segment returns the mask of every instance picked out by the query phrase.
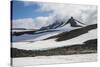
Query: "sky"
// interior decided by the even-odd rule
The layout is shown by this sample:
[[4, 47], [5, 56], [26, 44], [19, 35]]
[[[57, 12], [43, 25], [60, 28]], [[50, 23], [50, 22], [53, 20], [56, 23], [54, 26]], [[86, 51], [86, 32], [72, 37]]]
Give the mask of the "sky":
[[53, 23], [56, 20], [61, 20], [65, 18], [65, 16], [67, 21], [72, 15], [75, 19], [76, 19], [88, 25], [91, 24], [93, 24], [97, 22], [97, 6], [93, 5], [83, 5], [71, 4], [53, 3], [46, 3], [40, 2], [24, 1], [13, 1], [12, 4], [11, 9], [12, 7], [12, 28], [24, 28], [31, 29], [29, 28], [34, 29], [38, 29], [44, 26], [46, 26]]
[[29, 6], [27, 2], [19, 1], [13, 1], [12, 6], [13, 6], [12, 9], [12, 13], [13, 17], [11, 17], [15, 20], [18, 19], [22, 18], [20, 19], [27, 18], [34, 18], [40, 16], [48, 16], [48, 13], [36, 11], [40, 6], [36, 3], [34, 2], [30, 5]]

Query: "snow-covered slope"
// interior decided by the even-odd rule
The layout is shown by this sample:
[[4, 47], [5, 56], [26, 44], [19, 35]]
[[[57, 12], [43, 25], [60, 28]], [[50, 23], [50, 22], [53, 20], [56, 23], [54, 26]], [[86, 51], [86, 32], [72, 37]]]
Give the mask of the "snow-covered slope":
[[[44, 40], [37, 41], [35, 42], [26, 42], [28, 43], [22, 42], [13, 42], [12, 45], [13, 43], [12, 47], [20, 49], [31, 50], [44, 50], [54, 48], [65, 46], [73, 45], [77, 44], [81, 44], [86, 41], [89, 40], [98, 38], [97, 37], [97, 32], [96, 34], [97, 30], [98, 29], [93, 29], [89, 31], [87, 31], [89, 32], [81, 35], [68, 40], [66, 40], [59, 42], [55, 41], [56, 39], [56, 38]], [[40, 39], [45, 37], [43, 37], [39, 38]], [[36, 39], [38, 40], [38, 38]], [[74, 35], [74, 34], [73, 33], [73, 35]]]
[[51, 36], [57, 35], [58, 34], [62, 32], [63, 31], [54, 31], [52, 32], [47, 32], [35, 34], [25, 34], [18, 36], [13, 36], [12, 38], [12, 42], [24, 42], [31, 41], [35, 41], [47, 38]]

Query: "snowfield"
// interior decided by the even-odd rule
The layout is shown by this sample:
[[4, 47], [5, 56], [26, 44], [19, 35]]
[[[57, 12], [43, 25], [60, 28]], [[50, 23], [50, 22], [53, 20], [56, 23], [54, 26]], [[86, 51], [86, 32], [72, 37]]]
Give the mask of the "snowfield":
[[[44, 37], [42, 36], [36, 39], [37, 40], [41, 39], [39, 40], [41, 41], [31, 42], [13, 42], [12, 45], [13, 43], [12, 47], [15, 48], [29, 50], [44, 50], [54, 48], [65, 46], [67, 46], [79, 44], [84, 44], [82, 43], [88, 40], [95, 39], [97, 38], [97, 29], [92, 29], [94, 30], [91, 30], [87, 33], [81, 35], [68, 40], [61, 41], [59, 42], [55, 41], [56, 39], [57, 38], [46, 40], [41, 40], [43, 37], [43, 39], [46, 38], [47, 35], [48, 38], [47, 34], [46, 36], [44, 34]], [[34, 40], [33, 39], [33, 41], [34, 41]]]
[[41, 36], [41, 39], [44, 39], [49, 37], [52, 36], [56, 35], [62, 32], [63, 31], [57, 31], [53, 32], [48, 32], [37, 34], [31, 35], [33, 34], [24, 34], [20, 36], [13, 36], [13, 40], [12, 38], [13, 42], [20, 42], [33, 41], [37, 41], [39, 38], [39, 41]]
[[93, 62], [97, 61], [97, 54], [93, 53], [95, 54], [86, 54], [72, 55], [65, 55], [51, 56], [44, 56], [30, 57], [16, 58], [12, 58], [13, 66], [16, 67], [30, 66], [34, 65], [38, 65], [51, 64], [57, 64], [61, 63], [59, 64], [64, 63], [74, 63], [87, 62]]

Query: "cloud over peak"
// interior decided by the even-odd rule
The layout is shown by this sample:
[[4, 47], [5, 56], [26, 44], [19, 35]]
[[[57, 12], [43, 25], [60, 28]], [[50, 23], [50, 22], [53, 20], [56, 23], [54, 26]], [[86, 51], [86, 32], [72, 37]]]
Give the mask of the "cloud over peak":
[[[33, 28], [41, 28], [41, 27], [46, 25], [51, 24], [56, 20], [58, 20], [56, 19], [60, 20], [64, 19], [66, 17], [67, 20], [72, 16], [76, 19], [88, 25], [91, 24], [93, 24], [97, 22], [97, 6], [89, 5], [82, 5], [68, 4], [62, 4], [58, 3], [60, 4], [54, 3], [38, 3], [36, 4], [40, 7], [35, 11], [42, 12], [50, 12], [49, 16], [43, 17], [45, 16], [39, 16], [35, 18], [27, 18], [21, 19], [13, 20], [13, 28], [17, 28], [15, 27], [22, 28], [29, 28], [27, 29], [31, 28], [35, 29]], [[29, 2], [25, 2], [25, 4], [26, 6], [31, 4], [31, 5], [33, 4]]]
[[64, 4], [50, 3], [43, 3], [39, 5], [42, 7], [38, 10], [40, 10], [46, 12], [50, 12], [51, 10], [51, 15], [56, 15], [60, 18], [62, 19], [63, 18], [68, 17], [68, 18], [72, 16], [77, 19], [83, 22], [84, 23], [88, 23], [86, 24], [93, 23], [97, 23], [93, 21], [96, 20], [97, 12], [97, 6], [91, 5], [84, 5], [70, 4]]

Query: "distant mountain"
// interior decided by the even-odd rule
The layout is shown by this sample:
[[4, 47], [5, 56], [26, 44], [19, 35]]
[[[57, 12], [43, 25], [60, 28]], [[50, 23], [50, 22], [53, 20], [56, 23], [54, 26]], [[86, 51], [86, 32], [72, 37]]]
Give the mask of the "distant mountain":
[[26, 30], [26, 28], [13, 28], [10, 30]]
[[[67, 21], [67, 22], [63, 20], [61, 21], [56, 20], [53, 24], [40, 28], [40, 30], [45, 30], [54, 29], [65, 26], [65, 25], [70, 24], [71, 27], [83, 27], [81, 26], [86, 24], [80, 22], [80, 21], [77, 20], [72, 17]], [[78, 23], [82, 24], [83, 25], [78, 25]]]
[[30, 29], [18, 28], [14, 28], [11, 30], [11, 34], [14, 36], [19, 36], [25, 34], [32, 34], [37, 30], [35, 29]]
[[[62, 21], [58, 20], [60, 21], [57, 20], [52, 24], [49, 25], [41, 28], [37, 30], [36, 29], [32, 29], [18, 28], [13, 28], [12, 30], [12, 34], [16, 36], [18, 36], [24, 34], [29, 34], [27, 33], [32, 34], [30, 33], [35, 34], [40, 34], [46, 32], [52, 32], [57, 31], [61, 31], [63, 30], [60, 28], [66, 27], [64, 29], [65, 31], [69, 31], [70, 30], [68, 26], [67, 28], [67, 25], [70, 24], [70, 28], [73, 28], [71, 29], [72, 31], [75, 27], [75, 29], [79, 27], [83, 27], [81, 26], [86, 24], [80, 22], [80, 21], [77, 20], [72, 17], [67, 21], [63, 20]], [[81, 24], [83, 25], [79, 25], [79, 23]], [[65, 17], [65, 19], [66, 19], [66, 18]], [[61, 30], [60, 30], [60, 29], [61, 29]]]

